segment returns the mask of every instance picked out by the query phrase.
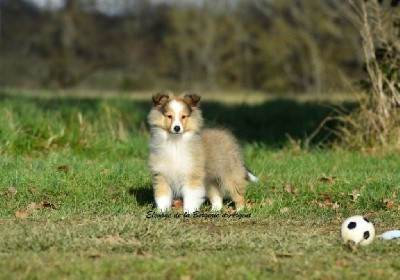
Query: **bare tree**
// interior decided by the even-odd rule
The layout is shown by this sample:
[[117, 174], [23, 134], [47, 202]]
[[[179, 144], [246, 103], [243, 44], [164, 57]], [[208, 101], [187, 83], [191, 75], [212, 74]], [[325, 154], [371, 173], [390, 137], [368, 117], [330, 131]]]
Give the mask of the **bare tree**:
[[362, 39], [362, 46], [360, 50], [364, 58], [367, 76], [364, 83], [367, 94], [360, 99], [360, 108], [348, 115], [342, 117], [343, 125], [340, 129], [340, 135], [343, 141], [349, 146], [379, 146], [400, 148], [400, 55], [400, 12], [397, 8], [390, 7], [389, 3], [374, 1], [359, 1], [349, 0], [355, 16], [355, 22], [359, 28]]
[[[335, 55], [332, 51], [331, 45], [335, 44], [335, 41], [343, 40], [346, 31], [343, 24], [338, 24], [347, 20], [346, 16], [338, 6], [349, 6], [344, 2], [336, 3], [336, 2], [300, 0], [291, 1], [287, 0], [280, 1], [260, 0], [253, 0], [255, 8], [270, 22], [270, 32], [273, 37], [267, 44], [275, 44], [275, 49], [280, 49], [283, 57], [281, 57], [281, 63], [288, 80], [304, 88], [305, 91], [319, 93], [326, 91], [326, 84], [329, 69], [332, 65], [330, 56]], [[282, 54], [285, 50], [286, 54]]]

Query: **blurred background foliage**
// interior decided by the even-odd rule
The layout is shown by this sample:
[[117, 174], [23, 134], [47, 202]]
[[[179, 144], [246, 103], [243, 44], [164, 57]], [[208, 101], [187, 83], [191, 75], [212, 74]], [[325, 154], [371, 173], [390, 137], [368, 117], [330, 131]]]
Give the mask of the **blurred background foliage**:
[[[204, 90], [255, 90], [271, 92], [310, 92], [315, 93], [346, 92], [356, 82], [362, 79], [364, 58], [361, 49], [362, 39], [354, 18], [353, 8], [345, 1], [281, 0], [247, 0], [158, 1], [132, 0], [46, 0], [0, 0], [1, 7], [0, 60], [0, 87], [48, 88], [87, 88], [125, 91], [164, 88]], [[397, 1], [387, 1], [387, 6], [391, 7]]]
[[[164, 89], [171, 89], [177, 92], [189, 90], [208, 94], [208, 103], [203, 109], [212, 111], [210, 123], [221, 124], [238, 129], [235, 133], [242, 139], [279, 146], [281, 142], [302, 139], [305, 147], [311, 142], [337, 142], [351, 148], [386, 146], [400, 148], [400, 0], [328, 0], [324, 1], [302, 0], [93, 0], [0, 0], [0, 95], [2, 104], [12, 107], [6, 100], [16, 92], [26, 89], [32, 97], [35, 91], [44, 96], [46, 91], [56, 95], [65, 91], [72, 98], [75, 91], [81, 98], [110, 93], [128, 93], [124, 97], [148, 98], [149, 93]], [[58, 145], [81, 145], [79, 141], [67, 140], [63, 130], [49, 127], [48, 131], [42, 129], [42, 124], [49, 118], [46, 112], [41, 122], [19, 126], [25, 134], [15, 134], [15, 139], [38, 134], [38, 147], [49, 147], [58, 140]], [[18, 120], [18, 111], [5, 108], [3, 131], [19, 131], [13, 120]], [[111, 127], [110, 135], [127, 135], [122, 128], [126, 117], [111, 115], [121, 121], [114, 125], [108, 118], [101, 121]], [[76, 135], [84, 136], [102, 125], [93, 125], [94, 128], [76, 129]], [[233, 107], [228, 105], [228, 98], [236, 95], [243, 103]], [[243, 102], [250, 98], [258, 97], [258, 103], [248, 106]], [[303, 96], [310, 96], [315, 100], [309, 103], [299, 102]], [[140, 132], [146, 131], [143, 123], [136, 122]], [[130, 112], [130, 108], [118, 107], [121, 112]], [[222, 105], [210, 101], [218, 96]], [[16, 140], [6, 145], [20, 147]], [[59, 127], [75, 128], [67, 122]], [[95, 136], [90, 136], [84, 144], [91, 143]], [[110, 111], [95, 111], [99, 116]], [[321, 103], [329, 98], [333, 103]], [[266, 99], [274, 95], [274, 101]], [[293, 97], [294, 103], [286, 100]], [[319, 133], [326, 130], [331, 134]], [[111, 103], [110, 108], [118, 108]]]

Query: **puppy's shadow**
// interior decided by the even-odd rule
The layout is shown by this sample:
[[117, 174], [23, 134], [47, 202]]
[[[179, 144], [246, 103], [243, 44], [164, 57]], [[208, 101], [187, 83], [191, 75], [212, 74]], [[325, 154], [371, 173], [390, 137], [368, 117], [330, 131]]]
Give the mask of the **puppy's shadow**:
[[129, 190], [129, 194], [134, 196], [138, 204], [142, 206], [152, 204], [154, 204], [154, 199], [153, 190], [150, 188], [144, 187], [140, 187], [142, 188], [130, 188]]

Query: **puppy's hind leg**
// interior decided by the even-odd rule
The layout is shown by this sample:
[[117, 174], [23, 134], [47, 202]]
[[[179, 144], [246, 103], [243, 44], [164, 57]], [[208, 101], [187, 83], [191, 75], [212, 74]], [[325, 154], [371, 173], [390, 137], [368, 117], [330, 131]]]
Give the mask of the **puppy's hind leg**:
[[238, 211], [242, 210], [245, 206], [245, 195], [247, 184], [248, 184], [245, 178], [228, 178], [224, 180], [224, 185], [233, 201], [234, 201], [236, 210]]
[[207, 181], [206, 184], [207, 196], [210, 201], [212, 205], [212, 210], [214, 211], [218, 211], [222, 209], [223, 205], [223, 197], [220, 190], [219, 185], [217, 181]]
[[155, 200], [158, 210], [158, 211], [163, 212], [170, 210], [172, 203], [173, 194], [171, 189], [166, 179], [163, 175], [159, 174], [154, 174], [153, 184]]

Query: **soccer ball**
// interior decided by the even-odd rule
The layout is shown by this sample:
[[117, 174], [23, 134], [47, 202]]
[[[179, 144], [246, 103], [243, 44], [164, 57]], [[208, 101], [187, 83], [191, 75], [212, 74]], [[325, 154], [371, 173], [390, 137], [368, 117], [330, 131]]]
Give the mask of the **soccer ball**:
[[352, 242], [357, 245], [358, 244], [364, 246], [368, 245], [373, 242], [375, 235], [375, 229], [372, 223], [366, 218], [362, 216], [358, 215], [359, 216], [353, 216], [346, 219], [343, 223], [341, 227], [341, 236], [344, 243]]

